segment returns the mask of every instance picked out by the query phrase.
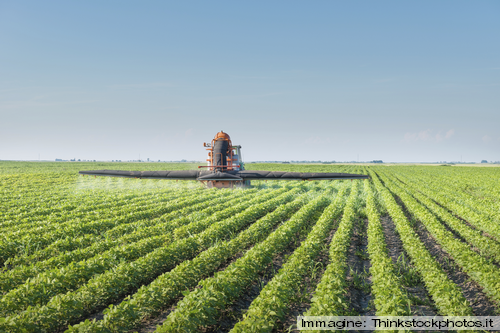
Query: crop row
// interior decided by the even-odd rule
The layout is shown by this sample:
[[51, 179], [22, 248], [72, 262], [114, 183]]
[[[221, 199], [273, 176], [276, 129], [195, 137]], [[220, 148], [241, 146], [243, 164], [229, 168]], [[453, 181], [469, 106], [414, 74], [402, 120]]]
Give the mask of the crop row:
[[[480, 212], [486, 211], [494, 216], [498, 219], [499, 215], [500, 201], [500, 195], [498, 177], [488, 176], [484, 169], [479, 172], [475, 172], [471, 175], [470, 169], [467, 175], [459, 170], [454, 170], [453, 174], [441, 173], [439, 177], [439, 185], [452, 190], [453, 194], [465, 200], [470, 207]], [[422, 178], [429, 182], [434, 183], [435, 173], [421, 172]]]
[[347, 261], [347, 251], [350, 245], [354, 220], [356, 216], [356, 204], [359, 188], [359, 181], [355, 181], [352, 187], [350, 196], [347, 200], [341, 221], [330, 243], [329, 256], [330, 261], [324, 272], [311, 300], [311, 307], [305, 314], [310, 316], [333, 315], [345, 315], [348, 307], [348, 300], [346, 299], [347, 283], [346, 279]]
[[499, 211], [500, 205], [498, 202], [498, 198], [491, 198], [484, 195], [484, 191], [479, 197], [473, 193], [469, 193], [468, 189], [471, 188], [470, 179], [466, 181], [455, 178], [444, 177], [437, 181], [428, 175], [424, 175], [423, 180], [431, 186], [435, 188], [439, 188], [441, 193], [464, 205], [473, 210], [477, 213], [484, 216], [489, 219], [500, 221], [500, 216]]
[[440, 186], [438, 187], [432, 188], [428, 185], [420, 181], [410, 177], [412, 183], [418, 184], [419, 190], [444, 207], [466, 220], [475, 227], [495, 237], [495, 239], [500, 241], [500, 224], [490, 220], [489, 218], [465, 205], [463, 201], [455, 201], [451, 195]]
[[291, 202], [278, 208], [274, 211], [260, 219], [232, 240], [220, 242], [211, 247], [192, 260], [185, 261], [170, 271], [160, 276], [150, 284], [142, 287], [133, 295], [116, 306], [112, 306], [104, 311], [104, 318], [100, 321], [89, 321], [70, 327], [69, 331], [94, 332], [120, 332], [132, 329], [139, 324], [142, 319], [155, 314], [187, 290], [195, 286], [198, 281], [212, 273], [223, 263], [247, 247], [265, 238], [276, 224], [287, 219], [304, 204], [307, 196], [301, 195]]
[[[33, 277], [49, 269], [60, 268], [72, 263], [87, 259], [112, 248], [136, 242], [146, 238], [167, 234], [177, 227], [190, 223], [196, 219], [204, 219], [218, 211], [224, 211], [226, 215], [219, 215], [220, 218], [230, 217], [235, 211], [232, 209], [226, 211], [225, 209], [237, 204], [244, 200], [248, 200], [247, 195], [253, 192], [252, 190], [233, 194], [232, 200], [221, 197], [211, 200], [170, 213], [170, 217], [163, 216], [157, 219], [144, 221], [143, 225], [139, 222], [134, 223], [136, 228], [129, 230], [121, 228], [120, 233], [116, 232], [116, 228], [111, 230], [114, 237], [109, 236], [100, 241], [95, 242], [91, 246], [77, 250], [64, 252], [47, 260], [36, 262], [30, 265], [19, 265], [10, 270], [0, 274], [0, 291], [5, 292], [23, 283], [29, 278]], [[188, 216], [190, 212], [200, 210], [197, 212]], [[123, 235], [122, 232], [126, 230], [130, 232]], [[122, 237], [116, 237], [122, 235]]]
[[143, 203], [132, 203], [122, 206], [100, 207], [102, 208], [81, 213], [77, 211], [70, 212], [63, 216], [52, 215], [45, 217], [40, 217], [36, 216], [29, 219], [25, 219], [17, 224], [11, 226], [2, 231], [3, 238], [19, 238], [31, 233], [35, 232], [43, 234], [62, 228], [76, 224], [90, 223], [98, 220], [102, 220], [108, 218], [115, 218], [135, 212], [147, 212], [155, 209], [158, 205], [175, 201], [186, 200], [190, 198], [196, 198], [196, 193], [180, 193], [170, 192], [156, 198], [156, 201], [151, 199]]
[[[143, 202], [130, 202], [130, 204], [115, 207], [112, 202], [105, 205], [99, 209], [93, 209], [92, 204], [96, 201], [91, 197], [87, 197], [81, 204], [81, 213], [76, 210], [65, 213], [63, 216], [57, 214], [46, 216], [36, 216], [26, 219], [19, 219], [12, 221], [4, 222], [11, 225], [3, 228], [3, 234], [6, 235], [12, 234], [18, 237], [23, 234], [28, 233], [34, 230], [38, 230], [44, 232], [45, 230], [50, 231], [51, 228], [77, 223], [90, 222], [100, 218], [115, 217], [116, 214], [127, 214], [136, 210], [148, 210], [155, 207], [155, 202], [164, 203], [173, 200], [181, 200], [193, 197], [194, 193], [186, 192], [176, 193], [172, 191], [151, 197], [149, 199], [145, 198]], [[89, 212], [85, 212], [87, 206], [90, 206]]]
[[450, 280], [439, 264], [431, 255], [410, 225], [400, 206], [399, 206], [390, 192], [380, 181], [374, 172], [370, 170], [370, 174], [375, 184], [378, 191], [383, 197], [386, 207], [394, 223], [405, 250], [409, 256], [414, 266], [421, 276], [428, 291], [441, 315], [472, 315], [472, 310], [468, 304], [459, 287]]
[[90, 197], [82, 201], [79, 206], [68, 212], [61, 213], [56, 211], [48, 215], [36, 215], [28, 221], [16, 219], [5, 222], [5, 227], [0, 231], [6, 235], [14, 235], [18, 238], [27, 233], [49, 231], [50, 228], [56, 228], [64, 223], [75, 221], [82, 223], [126, 214], [130, 212], [144, 210], [153, 207], [152, 203], [163, 204], [174, 199], [179, 199], [180, 196], [174, 197], [166, 193], [161, 195], [154, 195], [137, 197], [133, 197], [129, 200], [126, 199], [113, 201], [110, 197], [106, 203], [98, 203]]
[[383, 230], [380, 220], [380, 216], [376, 204], [374, 194], [369, 181], [364, 180], [364, 189], [366, 193], [366, 209], [369, 222], [367, 230], [368, 242], [368, 252], [371, 266], [370, 270], [372, 286], [371, 290], [374, 295], [374, 302], [377, 316], [405, 316], [410, 315], [409, 311], [409, 300], [400, 281], [399, 277], [395, 274], [394, 265], [388, 253]]
[[[3, 204], [9, 209], [1, 214], [12, 214], [17, 212], [23, 214], [46, 209], [53, 207], [57, 209], [65, 207], [66, 205], [77, 204], [81, 201], [93, 200], [95, 202], [104, 203], [109, 200], [114, 200], [123, 198], [132, 195], [137, 196], [161, 194], [176, 191], [182, 193], [191, 192], [193, 191], [186, 188], [175, 188], [162, 186], [158, 186], [154, 188], [144, 188], [134, 189], [133, 191], [113, 190], [106, 187], [102, 188], [102, 180], [96, 179], [91, 181], [91, 184], [98, 187], [91, 189], [81, 189], [79, 184], [76, 187], [73, 179], [70, 184], [64, 185], [58, 184], [53, 186], [48, 182], [44, 182], [38, 186], [30, 186], [26, 188], [20, 188], [16, 185], [9, 186], [8, 195], [12, 197], [9, 202], [5, 201]], [[132, 179], [129, 183], [136, 183]], [[28, 175], [23, 176], [28, 177]]]
[[[21, 286], [8, 292], [0, 301], [0, 314], [5, 315], [23, 310], [29, 306], [44, 304], [52, 297], [56, 295], [67, 291], [76, 289], [97, 274], [101, 274], [105, 271], [125, 262], [129, 262], [137, 259], [149, 253], [160, 246], [165, 246], [180, 238], [175, 237], [175, 235], [170, 232], [158, 236], [146, 238], [134, 243], [115, 247], [103, 253], [97, 254], [92, 258], [71, 263], [64, 267], [51, 270], [41, 273], [35, 278], [29, 280]], [[216, 213], [210, 218], [206, 219], [208, 225], [220, 220], [223, 217], [231, 216], [247, 208], [270, 199], [284, 189], [265, 195], [261, 195], [237, 205], [228, 208]], [[175, 228], [175, 224], [170, 224], [173, 231]]]
[[219, 241], [233, 237], [238, 231], [280, 205], [292, 200], [300, 190], [294, 189], [266, 202], [253, 206], [229, 219], [214, 224], [200, 234], [176, 241], [167, 246], [159, 248], [135, 261], [128, 263], [123, 263], [108, 271], [93, 278], [86, 284], [77, 290], [53, 297], [46, 305], [30, 307], [25, 311], [17, 315], [7, 317], [0, 324], [0, 329], [9, 330], [14, 328], [35, 331], [53, 331], [61, 328], [107, 305], [140, 286], [150, 281], [184, 261], [192, 258], [203, 250]]
[[16, 238], [4, 237], [0, 242], [0, 260], [4, 262], [9, 258], [24, 253], [29, 254], [34, 251], [45, 247], [57, 240], [69, 237], [77, 238], [78, 236], [88, 234], [100, 234], [112, 228], [124, 223], [128, 223], [136, 221], [140, 219], [156, 217], [177, 209], [182, 209], [185, 205], [194, 204], [206, 200], [206, 196], [199, 196], [195, 194], [185, 199], [177, 200], [172, 200], [165, 205], [157, 206], [148, 210], [136, 212], [132, 211], [116, 218], [108, 218], [92, 222], [83, 223], [71, 222], [59, 224], [57, 229], [41, 234], [29, 234], [20, 238]]
[[[83, 195], [74, 196], [71, 200], [67, 200], [63, 203], [54, 204], [53, 202], [46, 202], [45, 205], [34, 208], [28, 209], [18, 201], [18, 210], [11, 209], [0, 217], [3, 221], [0, 225], [1, 231], [6, 231], [15, 226], [27, 225], [27, 223], [37, 224], [44, 222], [56, 223], [83, 216], [87, 213], [97, 211], [101, 213], [105, 213], [107, 209], [115, 210], [121, 206], [136, 204], [141, 204], [145, 202], [156, 202], [153, 200], [160, 200], [165, 196], [170, 197], [174, 191], [164, 191], [161, 193], [143, 193], [139, 195], [136, 193], [124, 195], [115, 195], [109, 194], [101, 198], [93, 195]], [[178, 191], [178, 196], [189, 194], [184, 191]]]
[[[88, 234], [75, 238], [68, 237], [54, 242], [48, 246], [30, 255], [23, 255], [10, 258], [6, 263], [13, 266], [17, 266], [24, 265], [26, 269], [34, 263], [39, 263], [44, 265], [43, 261], [50, 260], [60, 260], [55, 258], [60, 256], [69, 258], [74, 255], [74, 251], [80, 251], [90, 246], [94, 248], [103, 248], [109, 245], [115, 244], [126, 243], [141, 239], [144, 233], [150, 231], [154, 235], [156, 229], [160, 229], [168, 222], [174, 220], [182, 220], [181, 224], [187, 224], [194, 218], [201, 218], [216, 211], [213, 207], [222, 208], [216, 203], [227, 201], [227, 192], [220, 195], [207, 195], [206, 200], [196, 204], [188, 205], [181, 209], [175, 210], [155, 218], [148, 218], [129, 223], [119, 225], [104, 232], [98, 235], [92, 234]], [[255, 190], [240, 191], [232, 194], [231, 198], [236, 199], [255, 193]], [[39, 266], [30, 267], [37, 272]]]
[[424, 189], [421, 194], [420, 188], [415, 187], [414, 183], [408, 182], [404, 186], [412, 191], [409, 193], [418, 200], [443, 221], [453, 230], [475, 247], [483, 254], [490, 257], [498, 263], [500, 263], [500, 243], [497, 242], [485, 236], [478, 230], [470, 227], [462, 221], [457, 218], [451, 213], [439, 205], [422, 193], [426, 192]]
[[436, 217], [419, 203], [404, 190], [398, 187], [390, 180], [384, 177], [387, 187], [401, 198], [410, 213], [420, 220], [435, 239], [441, 246], [468, 275], [480, 285], [485, 293], [495, 301], [500, 301], [500, 271], [498, 267], [488, 261], [470, 248], [468, 244], [462, 242], [458, 239], [439, 222]]
[[[62, 178], [57, 176], [56, 181], [52, 181], [50, 177], [41, 177], [38, 175], [28, 175], [10, 175], [8, 176], [0, 175], [0, 189], [5, 189], [2, 194], [5, 199], [2, 203], [2, 207], [8, 208], [9, 207], [16, 207], [15, 203], [17, 199], [22, 199], [34, 205], [38, 204], [36, 199], [47, 194], [58, 193], [62, 192], [64, 193], [63, 197], [70, 197], [71, 195], [69, 189], [75, 186], [68, 184], [62, 185], [60, 179]], [[58, 185], [57, 190], [51, 184], [55, 183]], [[46, 197], [50, 198], [50, 195]]]
[[[235, 325], [231, 332], [247, 332], [251, 331], [264, 332], [270, 332], [276, 325], [277, 321], [284, 318], [290, 305], [301, 291], [305, 276], [313, 270], [317, 262], [317, 258], [331, 230], [336, 226], [338, 217], [342, 212], [344, 201], [344, 196], [342, 195], [325, 209], [323, 213], [308, 235], [306, 240], [300, 245], [288, 259], [275, 277], [264, 287], [259, 295], [251, 304], [241, 321]], [[356, 185], [353, 189], [354, 196], [356, 191]]]
[[272, 262], [274, 256], [283, 251], [299, 232], [307, 230], [307, 223], [330, 202], [324, 196], [320, 196], [303, 207], [287, 222], [274, 231], [267, 239], [251, 248], [245, 255], [230, 265], [225, 270], [216, 273], [213, 277], [204, 280], [199, 283], [200, 288], [196, 288], [178, 303], [175, 311], [170, 314], [159, 331], [188, 332], [197, 331], [198, 327], [214, 324], [221, 310], [238, 297], [258, 277], [258, 273], [264, 270], [267, 265]]

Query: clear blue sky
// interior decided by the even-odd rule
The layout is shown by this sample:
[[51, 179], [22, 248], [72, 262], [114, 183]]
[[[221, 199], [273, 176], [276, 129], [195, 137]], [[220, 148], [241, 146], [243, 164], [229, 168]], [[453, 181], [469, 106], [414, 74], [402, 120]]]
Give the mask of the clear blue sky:
[[242, 145], [245, 160], [356, 160], [419, 161], [468, 160], [500, 160], [500, 1], [75, 1], [0, 1], [0, 159], [47, 159], [64, 158], [124, 160], [150, 157], [155, 160], [203, 160], [206, 155], [201, 143], [210, 141], [218, 130], [229, 132], [235, 144]]

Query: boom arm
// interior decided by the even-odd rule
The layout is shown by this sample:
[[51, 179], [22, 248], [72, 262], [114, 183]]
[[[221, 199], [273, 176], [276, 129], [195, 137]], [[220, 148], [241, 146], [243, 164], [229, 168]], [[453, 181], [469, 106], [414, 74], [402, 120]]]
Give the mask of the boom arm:
[[193, 180], [207, 181], [214, 180], [229, 180], [233, 181], [244, 180], [319, 180], [342, 179], [368, 179], [369, 177], [365, 175], [341, 173], [307, 173], [291, 172], [269, 171], [254, 171], [250, 170], [238, 171], [216, 172], [205, 170], [185, 170], [163, 171], [133, 171], [111, 170], [92, 170], [90, 171], [80, 171], [79, 174], [86, 175], [133, 178], [148, 179], [170, 179]]

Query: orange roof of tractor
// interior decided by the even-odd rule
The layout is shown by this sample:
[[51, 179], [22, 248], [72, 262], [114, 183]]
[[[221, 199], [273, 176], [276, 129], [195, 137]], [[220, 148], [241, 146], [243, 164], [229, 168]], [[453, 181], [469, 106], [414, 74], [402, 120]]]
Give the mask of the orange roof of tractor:
[[216, 134], [214, 138], [214, 140], [216, 140], [220, 138], [228, 140], [230, 140], [230, 136], [226, 133], [221, 130], [221, 131]]

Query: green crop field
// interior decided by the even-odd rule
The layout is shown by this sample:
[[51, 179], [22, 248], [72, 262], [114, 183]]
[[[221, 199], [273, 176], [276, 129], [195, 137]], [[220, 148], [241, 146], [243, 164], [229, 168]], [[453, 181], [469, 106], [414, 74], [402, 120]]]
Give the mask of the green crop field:
[[151, 170], [191, 169], [196, 165], [165, 163], [86, 163], [14, 162], [0, 161], [0, 256], [2, 263], [0, 278], [0, 332], [294, 332], [297, 315], [498, 315], [500, 304], [500, 168], [449, 166], [401, 166], [248, 164], [246, 169], [363, 173], [372, 176], [368, 181], [255, 181], [250, 189], [204, 189], [195, 181], [178, 181], [83, 177], [78, 175], [78, 170], [106, 169]]

